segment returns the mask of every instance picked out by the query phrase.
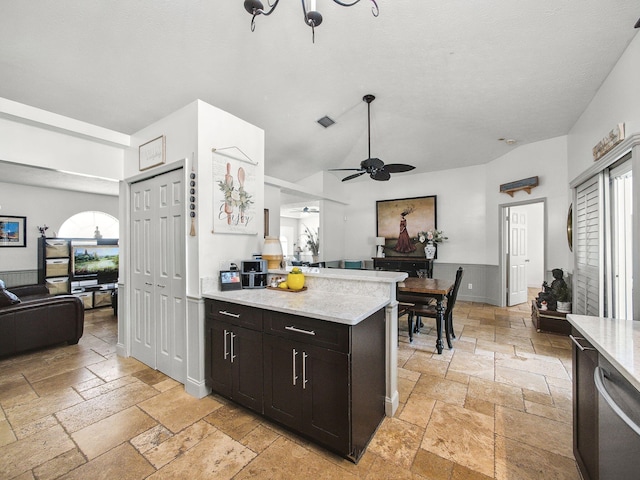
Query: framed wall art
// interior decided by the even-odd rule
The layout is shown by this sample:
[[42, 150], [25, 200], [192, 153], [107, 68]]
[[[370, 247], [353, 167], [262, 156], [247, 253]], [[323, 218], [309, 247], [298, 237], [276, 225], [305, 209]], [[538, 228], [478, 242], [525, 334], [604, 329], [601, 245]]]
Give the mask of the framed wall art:
[[165, 136], [163, 135], [139, 146], [139, 170], [142, 171], [165, 163]]
[[0, 216], [0, 247], [26, 247], [27, 243], [26, 232], [26, 228], [27, 218], [22, 216]]
[[237, 158], [231, 155], [213, 151], [213, 233], [257, 234], [260, 222], [264, 220], [264, 212], [261, 218], [255, 204], [255, 196], [258, 191], [256, 176], [256, 167], [254, 163], [249, 162], [243, 158]]
[[408, 256], [425, 257], [424, 245], [419, 243], [418, 233], [436, 229], [436, 195], [432, 196], [418, 197], [390, 200], [376, 201], [376, 213], [377, 225], [376, 236], [385, 238], [384, 252], [387, 257], [398, 256]]

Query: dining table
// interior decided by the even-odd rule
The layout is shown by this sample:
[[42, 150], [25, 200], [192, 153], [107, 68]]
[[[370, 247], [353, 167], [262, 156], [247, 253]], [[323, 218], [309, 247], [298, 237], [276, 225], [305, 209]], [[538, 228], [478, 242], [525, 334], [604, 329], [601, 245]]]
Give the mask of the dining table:
[[[436, 326], [437, 336], [436, 347], [438, 354], [442, 353], [444, 347], [442, 337], [442, 327], [444, 323], [444, 311], [443, 300], [454, 286], [454, 281], [447, 279], [429, 278], [409, 277], [398, 283], [398, 301], [417, 303], [428, 303], [429, 299], [433, 298], [436, 302]], [[446, 331], [448, 346], [452, 348], [448, 327]]]

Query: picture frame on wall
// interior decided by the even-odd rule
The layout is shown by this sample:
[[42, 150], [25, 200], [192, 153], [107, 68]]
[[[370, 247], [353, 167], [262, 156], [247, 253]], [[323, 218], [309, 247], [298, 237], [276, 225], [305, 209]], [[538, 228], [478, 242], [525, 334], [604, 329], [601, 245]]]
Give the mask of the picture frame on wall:
[[406, 256], [425, 257], [424, 244], [419, 243], [418, 233], [437, 229], [437, 196], [428, 196], [376, 201], [376, 236], [385, 238], [384, 252], [387, 257], [400, 256]]
[[213, 209], [213, 224], [212, 233], [256, 235], [259, 231], [260, 223], [259, 211], [256, 205], [257, 195], [260, 189], [257, 181], [256, 164], [249, 160], [222, 152], [218, 150], [212, 151], [213, 195], [212, 201]]
[[0, 247], [27, 247], [27, 242], [26, 231], [27, 217], [21, 216], [0, 216]]
[[162, 135], [139, 146], [139, 170], [142, 171], [165, 163], [165, 136]]

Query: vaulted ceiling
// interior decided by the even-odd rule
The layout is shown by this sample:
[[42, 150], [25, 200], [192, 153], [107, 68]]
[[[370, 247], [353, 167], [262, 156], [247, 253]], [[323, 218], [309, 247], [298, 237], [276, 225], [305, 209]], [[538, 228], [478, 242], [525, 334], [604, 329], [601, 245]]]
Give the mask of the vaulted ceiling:
[[[199, 98], [266, 130], [265, 174], [293, 182], [323, 169], [357, 166], [367, 155], [366, 105], [361, 98], [370, 93], [377, 97], [372, 106], [372, 154], [388, 163], [411, 163], [421, 172], [485, 163], [515, 148], [499, 138], [516, 140], [515, 146], [567, 134], [638, 30], [633, 28], [640, 14], [638, 0], [588, 0], [574, 1], [540, 0], [447, 1], [379, 0], [379, 17], [372, 16], [370, 0], [364, 0], [348, 9], [327, 0], [316, 1], [325, 21], [315, 30], [315, 44], [298, 2], [282, 1], [272, 16], [256, 18], [255, 32], [250, 32], [250, 17], [240, 0], [205, 0], [20, 1], [0, 0], [0, 96], [124, 133], [132, 133]], [[315, 121], [327, 114], [337, 122], [326, 130]], [[370, 181], [366, 175], [355, 181]]]

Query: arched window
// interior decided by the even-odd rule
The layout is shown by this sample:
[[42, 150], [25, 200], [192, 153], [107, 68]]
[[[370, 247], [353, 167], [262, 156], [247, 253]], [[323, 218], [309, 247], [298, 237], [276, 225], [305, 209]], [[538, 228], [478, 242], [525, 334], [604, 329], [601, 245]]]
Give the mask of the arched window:
[[97, 211], [85, 211], [72, 216], [63, 223], [58, 233], [58, 237], [65, 238], [96, 238], [96, 234], [101, 235], [100, 238], [119, 239], [119, 223], [118, 219], [106, 213]]

